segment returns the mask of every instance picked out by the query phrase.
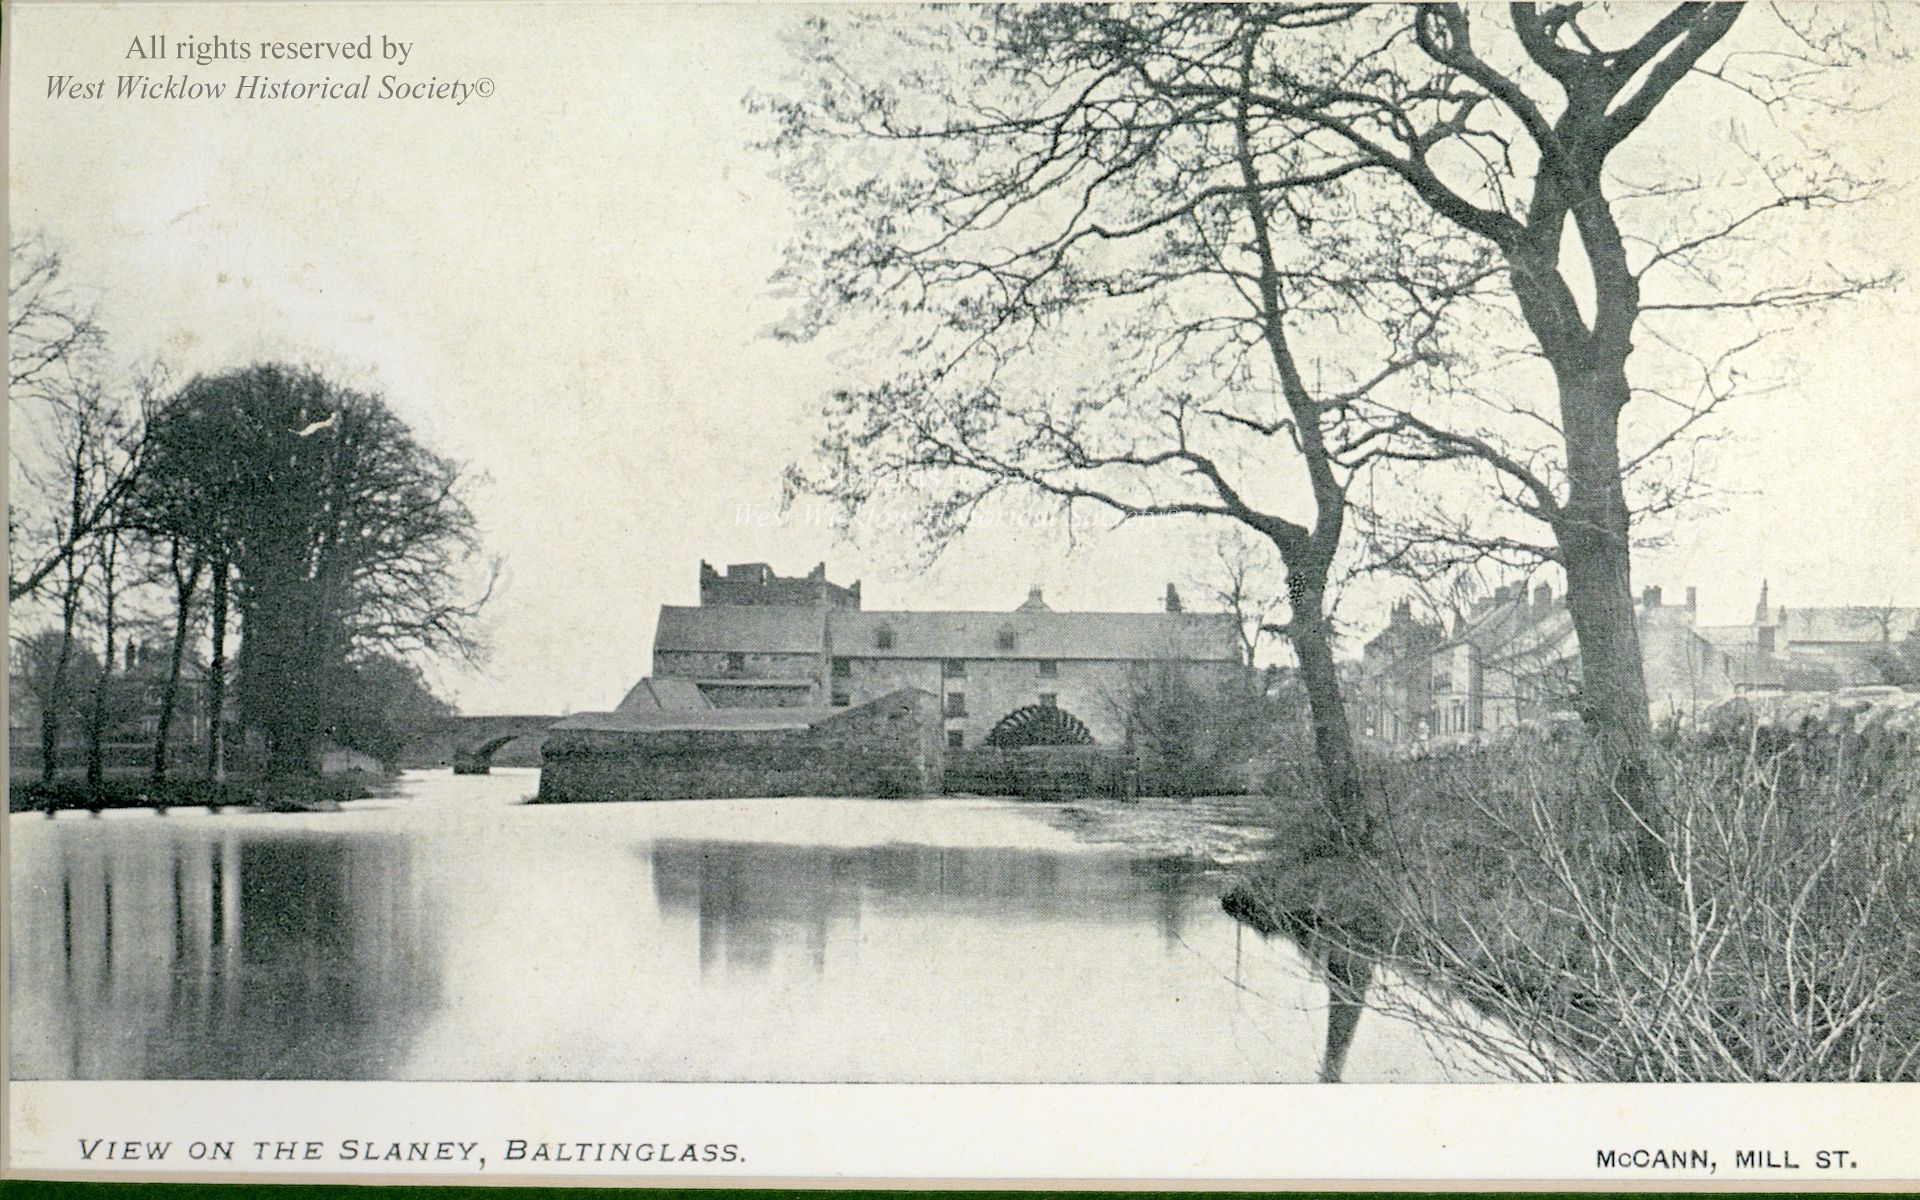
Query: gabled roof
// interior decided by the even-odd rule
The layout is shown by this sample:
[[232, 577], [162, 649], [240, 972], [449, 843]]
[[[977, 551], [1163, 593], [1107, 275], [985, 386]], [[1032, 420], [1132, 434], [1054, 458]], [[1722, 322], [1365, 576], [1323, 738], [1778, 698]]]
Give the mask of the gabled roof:
[[616, 710], [622, 712], [707, 710], [714, 707], [701, 690], [691, 679], [664, 677], [646, 677], [639, 681], [621, 701]]
[[[1181, 612], [1060, 612], [1032, 610], [1003, 612], [837, 611], [828, 615], [833, 654], [846, 657], [996, 659], [1141, 660], [1176, 658], [1192, 661], [1237, 662], [1239, 657], [1239, 632], [1232, 614]], [[877, 636], [882, 627], [892, 632], [892, 646], [881, 648]], [[1002, 635], [1010, 635], [1011, 646], [1004, 645]]]
[[661, 606], [654, 642], [656, 652], [820, 653], [821, 647], [821, 611], [814, 607], [750, 605], [711, 605], [698, 607]]

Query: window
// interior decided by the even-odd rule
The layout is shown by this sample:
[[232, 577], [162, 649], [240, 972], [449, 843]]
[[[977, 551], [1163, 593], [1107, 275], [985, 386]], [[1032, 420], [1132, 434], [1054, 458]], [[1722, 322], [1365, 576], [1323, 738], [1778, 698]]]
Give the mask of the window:
[[955, 750], [963, 749], [965, 742], [964, 732], [959, 729], [948, 730], [947, 743], [949, 748]]
[[850, 659], [842, 657], [835, 657], [832, 662], [831, 672], [833, 678], [840, 679], [850, 678], [851, 673], [851, 664]]
[[1010, 651], [1016, 648], [1017, 640], [1015, 632], [1010, 629], [1002, 629], [997, 636], [997, 645], [1000, 650]]
[[729, 673], [737, 674], [746, 672], [746, 655], [742, 652], [728, 652], [726, 656], [726, 668]]
[[837, 686], [833, 689], [831, 696], [831, 705], [838, 707], [848, 706], [851, 702], [850, 691], [843, 687]]
[[956, 692], [947, 694], [946, 699], [946, 716], [950, 718], [966, 717], [965, 694]]
[[1038, 660], [1038, 675], [1042, 678], [1056, 678], [1058, 674], [1058, 664], [1056, 660]]
[[946, 659], [943, 663], [943, 676], [950, 679], [959, 678], [965, 678], [967, 674], [966, 661], [961, 659]]
[[894, 632], [890, 627], [882, 626], [874, 632], [875, 646], [880, 649], [890, 649], [894, 647]]
[[1044, 692], [1039, 694], [1039, 704], [1045, 707], [1057, 707], [1057, 693]]

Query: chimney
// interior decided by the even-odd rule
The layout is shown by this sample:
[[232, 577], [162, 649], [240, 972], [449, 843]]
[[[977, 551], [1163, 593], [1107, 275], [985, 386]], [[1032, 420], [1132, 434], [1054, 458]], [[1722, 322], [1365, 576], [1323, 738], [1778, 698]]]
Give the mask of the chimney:
[[1686, 607], [1691, 614], [1697, 611], [1698, 587], [1689, 585], [1686, 590]]
[[1166, 586], [1165, 599], [1165, 610], [1170, 613], [1181, 612], [1183, 608], [1181, 600], [1174, 583], [1170, 582]]
[[1533, 607], [1539, 612], [1543, 613], [1552, 605], [1552, 589], [1550, 583], [1540, 583], [1534, 588], [1533, 597]]
[[1644, 588], [1642, 600], [1643, 606], [1649, 610], [1661, 607], [1662, 603], [1662, 588], [1656, 585]]

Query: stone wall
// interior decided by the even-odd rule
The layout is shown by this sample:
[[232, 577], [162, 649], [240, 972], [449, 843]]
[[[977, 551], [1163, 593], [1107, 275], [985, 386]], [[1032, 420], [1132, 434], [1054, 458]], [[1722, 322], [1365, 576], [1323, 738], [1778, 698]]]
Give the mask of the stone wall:
[[1121, 747], [1094, 745], [1006, 749], [986, 746], [948, 753], [946, 761], [946, 788], [948, 792], [1051, 800], [1090, 798], [1183, 797], [1237, 793], [1249, 789], [1245, 778], [1231, 778], [1202, 765], [1143, 762], [1133, 758]]
[[942, 745], [937, 700], [925, 692], [905, 691], [792, 728], [765, 729], [693, 728], [563, 728], [555, 730], [544, 747], [538, 802], [557, 802], [757, 797], [811, 795], [914, 796], [938, 793], [942, 780]]
[[[1111, 660], [1055, 660], [1052, 675], [1042, 675], [1042, 660], [1025, 658], [974, 658], [965, 660], [965, 675], [945, 677], [940, 659], [844, 656], [846, 674], [835, 678], [834, 685], [857, 704], [905, 686], [931, 691], [942, 697], [943, 712], [950, 712], [946, 696], [961, 695], [962, 715], [945, 717], [944, 729], [961, 734], [963, 748], [977, 748], [1001, 720], [1018, 709], [1041, 703], [1044, 695], [1085, 725], [1098, 744], [1115, 746], [1125, 739], [1127, 706], [1143, 685], [1141, 672], [1164, 664]], [[1193, 687], [1220, 687], [1233, 678], [1241, 669], [1234, 663], [1183, 662], [1164, 665], [1181, 673]]]

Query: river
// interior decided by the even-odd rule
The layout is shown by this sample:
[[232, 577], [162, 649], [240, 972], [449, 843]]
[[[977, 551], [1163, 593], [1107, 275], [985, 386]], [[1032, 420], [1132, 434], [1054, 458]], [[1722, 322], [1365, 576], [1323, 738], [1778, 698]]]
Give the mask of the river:
[[[1170, 805], [1132, 807], [1120, 817], [1171, 830], [1152, 850], [1108, 835], [1117, 813], [1092, 806], [958, 798], [927, 800], [810, 799], [528, 806], [537, 772], [501, 769], [489, 777], [410, 772], [386, 796], [315, 814], [145, 812], [11, 816], [10, 1063], [14, 1079], [215, 1078], [529, 1080], [1312, 1082], [1324, 1057], [1329, 1008], [1325, 979], [1291, 942], [1263, 940], [1220, 911], [1221, 862], [1257, 843], [1259, 832], [1239, 818]], [[1365, 1012], [1344, 1052], [1346, 1081], [1434, 1081], [1475, 1077], [1406, 1023]]]

